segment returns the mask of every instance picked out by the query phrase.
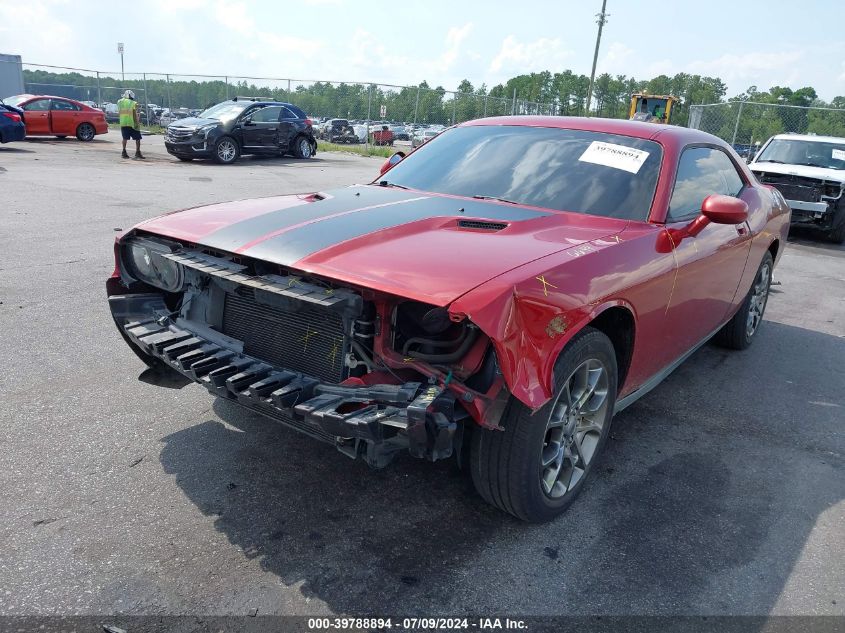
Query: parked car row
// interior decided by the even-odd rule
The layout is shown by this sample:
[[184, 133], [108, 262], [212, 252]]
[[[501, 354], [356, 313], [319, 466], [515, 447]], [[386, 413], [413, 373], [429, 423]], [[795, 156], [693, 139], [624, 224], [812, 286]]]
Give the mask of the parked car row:
[[442, 132], [445, 126], [437, 125], [394, 123], [386, 121], [371, 121], [351, 120], [340, 118], [329, 118], [321, 119], [313, 117], [315, 136], [320, 139], [336, 143], [365, 143], [369, 134], [369, 142], [378, 145], [393, 145], [393, 141], [411, 141], [412, 147], [417, 147]]

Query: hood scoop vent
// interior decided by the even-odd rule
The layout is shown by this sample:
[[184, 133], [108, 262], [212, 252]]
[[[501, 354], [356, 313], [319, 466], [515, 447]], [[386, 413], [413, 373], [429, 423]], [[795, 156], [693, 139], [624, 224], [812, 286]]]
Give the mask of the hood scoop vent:
[[457, 225], [461, 228], [492, 231], [498, 231], [507, 228], [508, 224], [506, 223], [478, 220], [459, 220]]

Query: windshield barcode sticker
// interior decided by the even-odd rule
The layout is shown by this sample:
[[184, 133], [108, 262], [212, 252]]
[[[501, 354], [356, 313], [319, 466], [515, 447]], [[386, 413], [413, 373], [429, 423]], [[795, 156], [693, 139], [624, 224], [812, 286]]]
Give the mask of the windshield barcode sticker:
[[649, 155], [649, 152], [636, 149], [621, 145], [597, 141], [593, 141], [578, 160], [623, 170], [636, 174], [639, 170]]
[[845, 160], [845, 150], [833, 149], [832, 152], [832, 158], [836, 160]]

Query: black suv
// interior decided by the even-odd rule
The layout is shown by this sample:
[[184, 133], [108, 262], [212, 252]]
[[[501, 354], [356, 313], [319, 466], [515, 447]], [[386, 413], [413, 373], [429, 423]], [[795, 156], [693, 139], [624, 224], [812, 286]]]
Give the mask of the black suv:
[[296, 157], [306, 159], [316, 154], [317, 145], [313, 134], [312, 123], [301, 110], [292, 104], [251, 97], [236, 97], [206, 109], [196, 117], [181, 119], [168, 126], [165, 138], [165, 146], [168, 152], [181, 160], [187, 161], [196, 158], [212, 158], [220, 164], [230, 164], [236, 161], [241, 154], [291, 154]]

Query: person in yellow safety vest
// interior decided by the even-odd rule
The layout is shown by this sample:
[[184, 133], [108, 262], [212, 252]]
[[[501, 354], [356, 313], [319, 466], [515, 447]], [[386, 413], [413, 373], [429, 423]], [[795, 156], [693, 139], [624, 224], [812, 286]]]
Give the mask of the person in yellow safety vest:
[[123, 94], [123, 96], [117, 103], [119, 114], [119, 123], [121, 127], [122, 139], [122, 158], [129, 158], [126, 148], [128, 139], [134, 139], [136, 146], [134, 159], [145, 159], [140, 150], [141, 135], [140, 130], [140, 122], [137, 104], [133, 90], [127, 90]]

